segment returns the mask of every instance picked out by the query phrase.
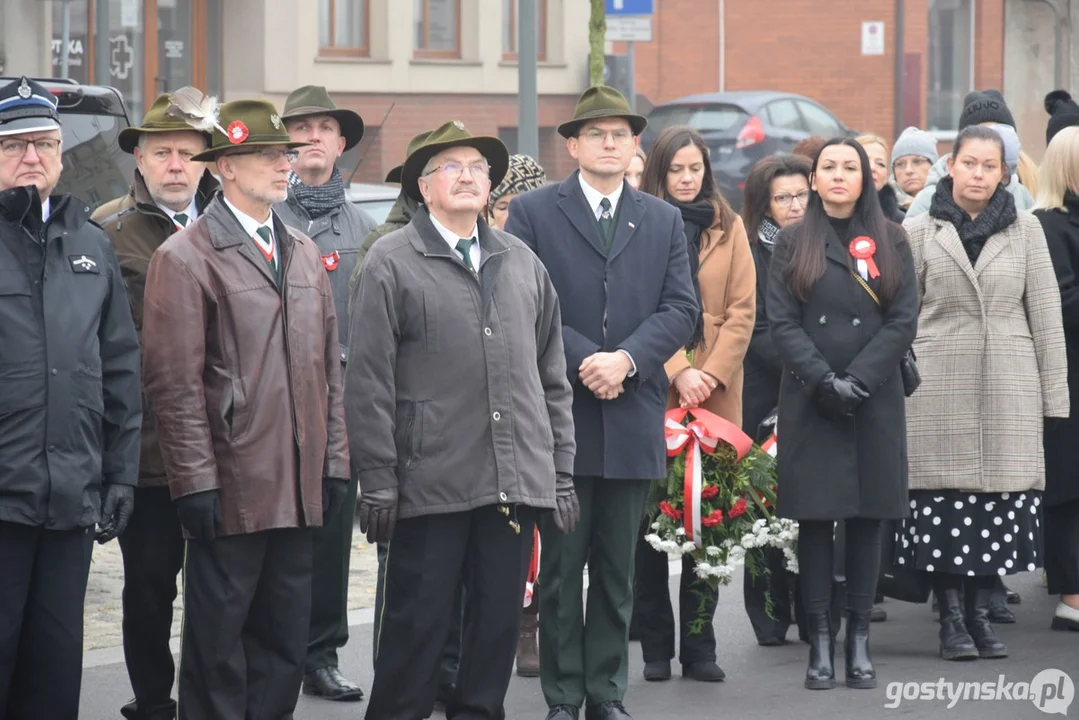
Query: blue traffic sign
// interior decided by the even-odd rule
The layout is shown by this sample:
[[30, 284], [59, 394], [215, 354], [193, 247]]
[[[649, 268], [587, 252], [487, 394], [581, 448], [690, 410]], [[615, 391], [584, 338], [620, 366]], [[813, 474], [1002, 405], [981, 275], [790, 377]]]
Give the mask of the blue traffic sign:
[[654, 12], [654, 4], [653, 0], [605, 0], [605, 11], [607, 15], [629, 15], [633, 16], [652, 15]]

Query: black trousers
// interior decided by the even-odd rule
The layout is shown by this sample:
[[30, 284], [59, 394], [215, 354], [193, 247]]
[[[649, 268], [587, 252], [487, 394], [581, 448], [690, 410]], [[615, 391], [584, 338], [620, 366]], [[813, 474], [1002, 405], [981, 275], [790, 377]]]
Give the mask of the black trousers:
[[1044, 507], [1044, 562], [1048, 583], [1048, 592], [1053, 595], [1062, 594], [1068, 595], [1079, 594], [1079, 499], [1058, 505]]
[[300, 689], [307, 646], [311, 600], [312, 549], [310, 529], [284, 529], [218, 538], [208, 542], [188, 541], [184, 569], [184, 617], [180, 665], [178, 716], [180, 720], [217, 720], [228, 718], [251, 720], [281, 720], [292, 717]]
[[177, 578], [183, 566], [184, 542], [182, 530], [167, 487], [152, 487], [136, 489], [135, 509], [126, 530], [119, 538], [124, 570], [122, 631], [125, 661], [135, 700], [120, 711], [128, 720], [153, 720], [175, 718], [175, 702], [171, 696], [175, 670], [172, 652], [169, 645], [173, 615], [173, 605], [177, 595]]
[[[759, 643], [785, 639], [789, 628], [792, 623], [792, 604], [797, 603], [796, 575], [787, 573], [783, 551], [776, 548], [766, 548], [763, 552], [769, 574], [759, 573], [757, 577], [753, 576], [748, 566], [744, 567], [743, 599], [746, 612]], [[773, 605], [773, 612], [770, 616], [766, 607], [770, 595]]]
[[[800, 570], [799, 581], [806, 612], [810, 614], [829, 612], [833, 599], [833, 578], [837, 571], [834, 550], [835, 523], [831, 521], [799, 521], [798, 555]], [[846, 583], [846, 610], [869, 612], [872, 608], [881, 563], [881, 521], [873, 519], [852, 518], [843, 520], [845, 539], [844, 568]]]
[[[635, 560], [635, 614], [637, 621], [644, 662], [669, 661], [675, 657], [675, 624], [669, 590], [669, 559], [667, 555], [656, 551], [643, 539], [647, 531], [647, 522], [638, 539]], [[716, 660], [716, 641], [712, 621], [718, 602], [718, 588], [713, 588], [695, 575], [693, 560], [684, 555], [679, 594], [679, 661], [683, 664]], [[691, 634], [691, 624], [700, 615], [703, 603], [703, 616], [708, 619], [697, 634]]]
[[74, 720], [78, 718], [82, 668], [83, 610], [93, 544], [93, 528], [59, 531], [0, 521], [0, 716], [6, 720]]
[[[533, 541], [537, 511], [521, 506], [510, 508], [508, 517], [495, 506], [486, 506], [472, 511], [407, 518], [398, 522], [386, 561], [385, 602], [380, 630], [383, 640], [380, 646], [365, 720], [420, 720], [431, 715], [438, 683], [439, 666], [459, 582], [465, 585], [464, 622], [458, 683], [446, 711], [447, 719], [505, 719], [504, 701], [513, 670], [524, 588]], [[508, 525], [514, 515], [521, 528], [518, 534]]]
[[352, 539], [355, 515], [358, 482], [355, 474], [349, 481], [347, 493], [340, 509], [324, 526], [312, 529], [313, 558], [312, 581], [312, 602], [308, 648], [304, 671], [313, 672], [322, 668], [339, 666], [338, 651], [349, 641], [347, 602]]

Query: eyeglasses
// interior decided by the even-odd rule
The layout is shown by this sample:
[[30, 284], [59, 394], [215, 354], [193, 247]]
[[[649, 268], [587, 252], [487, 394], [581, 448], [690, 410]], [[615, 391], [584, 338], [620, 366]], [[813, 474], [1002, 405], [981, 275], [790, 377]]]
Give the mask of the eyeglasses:
[[442, 172], [448, 179], [455, 180], [462, 176], [466, 167], [474, 179], [479, 178], [488, 178], [489, 174], [489, 167], [486, 162], [474, 163], [467, 165], [453, 161], [444, 163], [433, 168], [424, 174], [425, 176], [433, 174], [437, 172]]
[[781, 207], [790, 207], [793, 201], [797, 200], [800, 206], [806, 207], [810, 192], [805, 190], [793, 195], [786, 193], [781, 193], [773, 196], [772, 200]]
[[21, 158], [25, 155], [30, 145], [34, 146], [37, 154], [41, 157], [53, 158], [57, 156], [61, 145], [61, 140], [53, 138], [40, 138], [32, 141], [18, 138], [0, 139], [0, 153], [9, 158]]
[[607, 131], [597, 128], [592, 128], [578, 135], [583, 138], [592, 145], [600, 146], [605, 144], [607, 136], [610, 135], [616, 145], [623, 145], [627, 144], [632, 140], [633, 136], [632, 131], [625, 129], [620, 129], [612, 131]]
[[908, 167], [912, 169], [926, 166], [931, 164], [927, 158], [922, 157], [901, 158], [894, 163], [894, 170], [902, 172], [908, 169]]
[[258, 155], [262, 160], [268, 164], [276, 164], [283, 156], [291, 163], [296, 161], [299, 155], [298, 151], [294, 150], [282, 150], [278, 148], [262, 148], [264, 149], [228, 153], [228, 155], [234, 156], [245, 155]]

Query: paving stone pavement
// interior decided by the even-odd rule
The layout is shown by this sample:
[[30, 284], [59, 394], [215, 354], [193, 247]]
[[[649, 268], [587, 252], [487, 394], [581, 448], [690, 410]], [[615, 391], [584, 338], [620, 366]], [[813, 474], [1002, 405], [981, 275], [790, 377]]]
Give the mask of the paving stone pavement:
[[[121, 630], [122, 612], [123, 569], [122, 558], [118, 542], [114, 541], [103, 545], [95, 545], [89, 578], [85, 606], [84, 650], [90, 650], [120, 646], [122, 642]], [[357, 526], [354, 530], [350, 570], [348, 610], [370, 608], [374, 606], [377, 571], [377, 558], [375, 546], [369, 546]], [[182, 612], [182, 594], [177, 595], [172, 632], [173, 638], [178, 637]]]

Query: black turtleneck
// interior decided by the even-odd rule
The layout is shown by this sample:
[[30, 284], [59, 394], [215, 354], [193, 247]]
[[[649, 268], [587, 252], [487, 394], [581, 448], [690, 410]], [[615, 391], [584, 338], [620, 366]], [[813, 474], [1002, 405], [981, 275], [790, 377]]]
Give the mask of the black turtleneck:
[[846, 244], [849, 239], [850, 228], [852, 221], [852, 217], [842, 218], [836, 218], [828, 215], [828, 220], [836, 234], [842, 244]]

